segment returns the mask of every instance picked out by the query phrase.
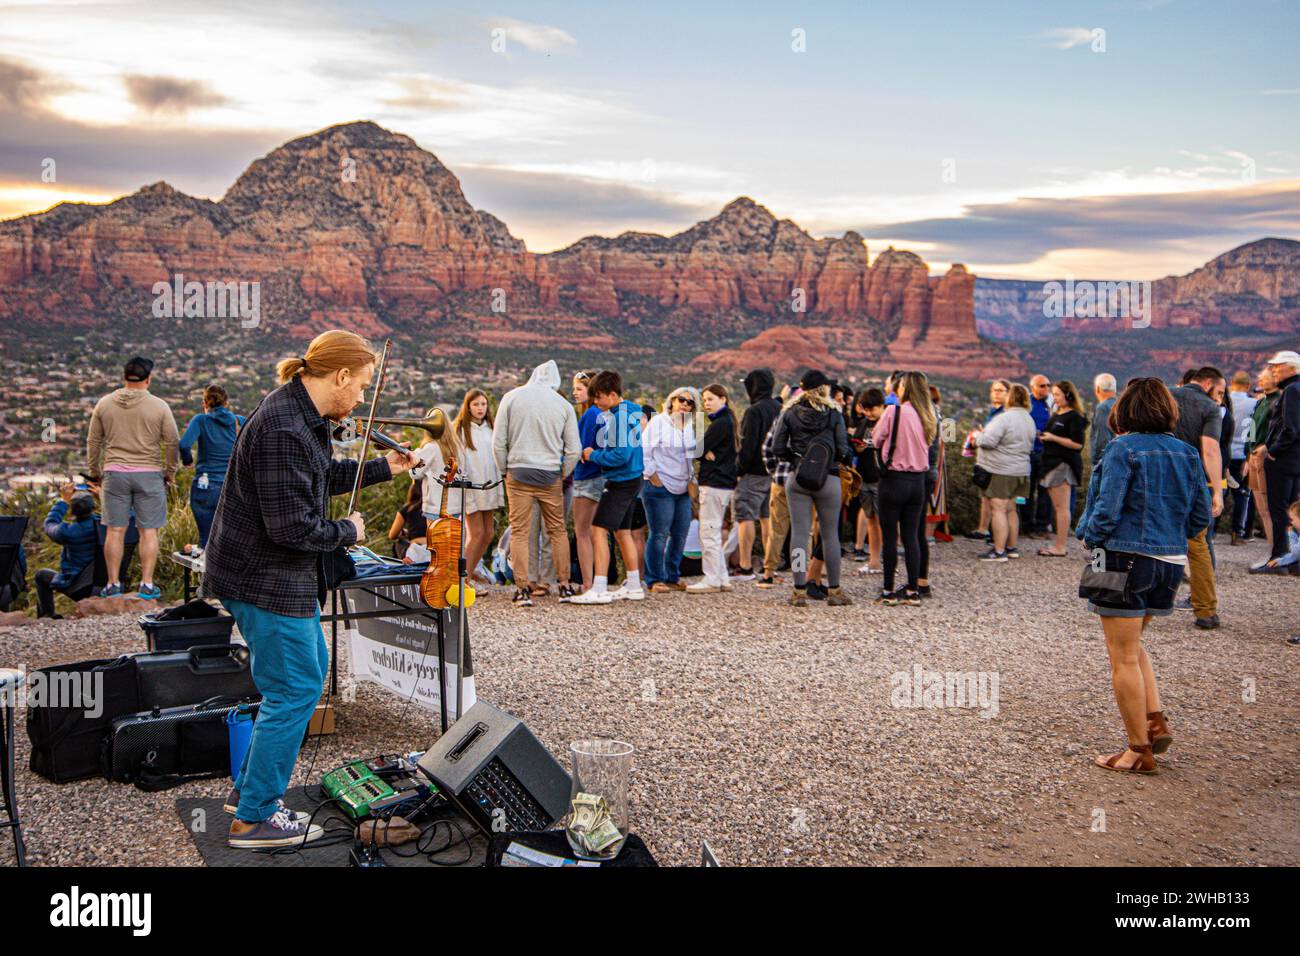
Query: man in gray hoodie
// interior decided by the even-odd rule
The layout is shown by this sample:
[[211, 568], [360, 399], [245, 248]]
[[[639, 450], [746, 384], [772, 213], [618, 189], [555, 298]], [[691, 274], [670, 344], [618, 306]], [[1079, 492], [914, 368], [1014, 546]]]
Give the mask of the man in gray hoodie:
[[101, 483], [101, 506], [106, 527], [105, 556], [108, 572], [107, 586], [100, 592], [103, 597], [122, 595], [119, 568], [132, 511], [140, 533], [141, 582], [138, 596], [157, 600], [162, 594], [152, 581], [158, 553], [158, 529], [167, 524], [166, 489], [173, 481], [179, 462], [179, 433], [169, 405], [148, 391], [154, 362], [138, 356], [125, 364], [123, 386], [101, 399], [93, 411], [87, 437], [88, 476]]
[[564, 518], [563, 479], [573, 471], [581, 452], [576, 416], [572, 405], [558, 392], [561, 382], [558, 367], [553, 360], [537, 366], [527, 384], [507, 392], [499, 404], [494, 424], [493, 454], [505, 480], [511, 541], [510, 562], [516, 585], [514, 604], [521, 606], [533, 606], [534, 586], [528, 559], [529, 529], [534, 501], [540, 508], [560, 581], [559, 596], [564, 600], [576, 594], [571, 585], [568, 539]]

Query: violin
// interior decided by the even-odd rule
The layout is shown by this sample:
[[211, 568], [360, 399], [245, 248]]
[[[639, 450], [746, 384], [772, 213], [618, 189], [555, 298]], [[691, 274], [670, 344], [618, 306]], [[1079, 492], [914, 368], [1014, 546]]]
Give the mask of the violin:
[[[421, 578], [420, 587], [421, 598], [427, 605], [436, 609], [444, 609], [457, 603], [460, 563], [462, 551], [463, 524], [461, 520], [447, 513], [448, 489], [447, 484], [454, 480], [457, 470], [457, 461], [452, 457], [447, 463], [443, 478], [443, 486], [438, 517], [429, 523], [427, 530], [427, 546], [430, 552], [429, 566]], [[474, 600], [473, 589], [466, 585], [465, 590], [467, 607]]]

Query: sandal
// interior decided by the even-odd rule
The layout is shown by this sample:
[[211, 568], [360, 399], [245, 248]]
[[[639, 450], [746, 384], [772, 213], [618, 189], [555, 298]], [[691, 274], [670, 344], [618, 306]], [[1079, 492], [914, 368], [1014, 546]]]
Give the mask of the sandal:
[[[1097, 756], [1094, 761], [1095, 766], [1117, 772], [1150, 775], [1158, 773], [1151, 744], [1136, 744], [1130, 743], [1126, 751], [1122, 751], [1107, 757]], [[1137, 760], [1127, 767], [1121, 767], [1117, 764], [1129, 750], [1137, 754]]]
[[544, 584], [536, 584], [531, 586], [530, 593], [533, 597], [545, 597], [550, 595], [550, 590], [549, 585], [542, 583]]
[[1148, 713], [1147, 717], [1149, 724], [1149, 736], [1153, 754], [1162, 754], [1167, 750], [1174, 740], [1162, 711]]
[[1064, 557], [1068, 556], [1068, 552], [1056, 552], [1046, 548], [1041, 548], [1036, 551], [1038, 556], [1049, 557]]

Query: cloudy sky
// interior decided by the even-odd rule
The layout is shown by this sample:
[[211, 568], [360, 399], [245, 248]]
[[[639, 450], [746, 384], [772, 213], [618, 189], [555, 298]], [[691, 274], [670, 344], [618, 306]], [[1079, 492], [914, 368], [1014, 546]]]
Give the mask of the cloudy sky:
[[1066, 3], [1050, 0], [701, 3], [426, 2], [86, 2], [10, 3], [0, 0], [0, 219], [42, 210], [61, 200], [104, 202], [161, 179], [190, 194], [218, 199], [251, 160], [287, 140], [337, 123], [366, 118], [413, 137], [458, 174], [470, 202], [497, 215], [536, 252], [559, 248], [593, 232], [678, 231], [746, 194], [819, 236], [861, 231], [874, 255], [891, 243], [916, 250], [937, 266], [960, 260], [982, 275], [1029, 277], [1149, 278], [1188, 271], [1239, 243], [1268, 235], [1300, 238], [1300, 4], [1286, 0], [1118, 0]]

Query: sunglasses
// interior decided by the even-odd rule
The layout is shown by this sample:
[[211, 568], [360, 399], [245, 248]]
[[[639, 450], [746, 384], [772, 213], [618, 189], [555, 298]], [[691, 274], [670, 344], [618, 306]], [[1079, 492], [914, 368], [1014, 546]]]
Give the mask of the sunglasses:
[[680, 403], [689, 407], [694, 407], [694, 400], [679, 396], [674, 398], [674, 401]]

